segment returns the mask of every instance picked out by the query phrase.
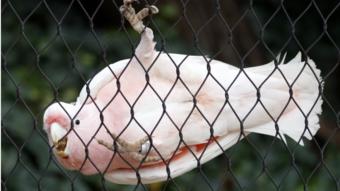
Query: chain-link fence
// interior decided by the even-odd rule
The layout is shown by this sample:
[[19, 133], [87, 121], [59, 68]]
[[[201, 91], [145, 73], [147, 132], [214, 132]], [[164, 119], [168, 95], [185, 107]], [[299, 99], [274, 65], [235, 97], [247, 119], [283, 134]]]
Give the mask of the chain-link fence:
[[[174, 62], [171, 52], [189, 55], [199, 55], [205, 59], [207, 74], [198, 86], [198, 90], [203, 89], [208, 78], [221, 86], [223, 104], [218, 107], [217, 118], [223, 118], [223, 111], [229, 109], [239, 120], [240, 135], [246, 136], [208, 163], [201, 164], [201, 156], [195, 156], [196, 168], [175, 178], [167, 167], [167, 180], [150, 184], [143, 184], [139, 173], [145, 166], [130, 167], [137, 180], [137, 185], [121, 185], [110, 182], [104, 178], [104, 172], [99, 170], [92, 175], [84, 175], [78, 171], [87, 167], [84, 161], [76, 171], [66, 170], [56, 157], [56, 146], [50, 146], [47, 136], [43, 129], [43, 116], [45, 111], [52, 103], [64, 101], [70, 103], [75, 101], [83, 85], [96, 74], [111, 63], [137, 55], [135, 49], [140, 37], [123, 19], [118, 9], [124, 2], [103, 0], [89, 1], [72, 0], [48, 1], [33, 0], [29, 1], [3, 0], [1, 9], [2, 19], [2, 85], [2, 180], [2, 190], [202, 190], [340, 190], [340, 169], [337, 163], [340, 159], [339, 109], [340, 107], [338, 83], [340, 56], [340, 29], [339, 22], [340, 4], [339, 0], [321, 1], [267, 1], [263, 0], [225, 1], [212, 0], [208, 1], [143, 1], [134, 4], [138, 10], [148, 4], [156, 5], [160, 10], [159, 14], [148, 18], [145, 22], [154, 32], [157, 50], [161, 50]], [[287, 61], [294, 57], [297, 52], [302, 52], [303, 58], [310, 57], [321, 71], [322, 80], [318, 80], [317, 73], [307, 60], [294, 81], [298, 81], [304, 70], [311, 70], [320, 90], [316, 99], [310, 100], [315, 106], [318, 100], [323, 100], [320, 129], [310, 141], [304, 141], [303, 136], [310, 133], [309, 112], [300, 111], [306, 120], [303, 134], [296, 142], [289, 138], [284, 142], [278, 132], [275, 137], [245, 133], [243, 128], [248, 116], [255, 112], [257, 104], [266, 108], [260, 90], [269, 81], [276, 71], [281, 73], [283, 80], [287, 78], [288, 73], [280, 71], [276, 55], [287, 52]], [[234, 108], [229, 94], [233, 85], [224, 88], [210, 70], [210, 59], [220, 60], [238, 67], [239, 73], [234, 76], [235, 82], [243, 74], [253, 86], [255, 102], [242, 117], [238, 112], [240, 108]], [[153, 128], [156, 131], [163, 118], [173, 119], [167, 103], [167, 98], [175, 88], [171, 87], [167, 94], [162, 96], [149, 78], [149, 73], [157, 62], [153, 60], [153, 66], [143, 74], [147, 83], [134, 102], [125, 98], [131, 111], [131, 120], [138, 125], [140, 118], [132, 113], [147, 88], [152, 89], [158, 100], [157, 105], [161, 110], [161, 115], [153, 117], [156, 122]], [[199, 91], [195, 92], [179, 73], [180, 63], [174, 63], [173, 71], [177, 76], [173, 83], [181, 83], [189, 96], [192, 107], [187, 116], [183, 116], [187, 122], [194, 113], [199, 114], [209, 133], [211, 142], [219, 143], [213, 124], [199, 105]], [[265, 64], [274, 59], [274, 66], [261, 85], [255, 83], [245, 68]], [[107, 130], [108, 123], [101, 117], [105, 110], [98, 108], [98, 118], [101, 122], [88, 142], [82, 140], [78, 142], [84, 150], [91, 145], [100, 129]], [[194, 154], [183, 138], [182, 130], [187, 128], [172, 122], [180, 138], [176, 150], [184, 153], [185, 147], [189, 147], [186, 152]], [[299, 105], [299, 100], [295, 100], [291, 92], [295, 86], [288, 83], [286, 90], [290, 101]], [[91, 156], [86, 153], [85, 160], [94, 166], [100, 165]], [[75, 131], [73, 125], [82, 122], [70, 115], [72, 125], [71, 131]], [[274, 117], [272, 128], [280, 129], [279, 120]], [[198, 150], [207, 150], [209, 144], [195, 145]], [[92, 96], [86, 95], [86, 101], [97, 102]], [[160, 156], [165, 165], [169, 167], [168, 158]], [[109, 95], [109, 106], [117, 95]], [[265, 109], [268, 116], [272, 115], [274, 111]], [[112, 152], [108, 150], [102, 150], [101, 155]], [[112, 137], [112, 144], [116, 144], [117, 137]], [[137, 127], [147, 132], [141, 124]], [[180, 158], [180, 155], [173, 154], [173, 158]], [[124, 129], [128, 129], [130, 125], [125, 125]], [[151, 134], [148, 138], [155, 138]], [[118, 136], [124, 137], [124, 133]]]

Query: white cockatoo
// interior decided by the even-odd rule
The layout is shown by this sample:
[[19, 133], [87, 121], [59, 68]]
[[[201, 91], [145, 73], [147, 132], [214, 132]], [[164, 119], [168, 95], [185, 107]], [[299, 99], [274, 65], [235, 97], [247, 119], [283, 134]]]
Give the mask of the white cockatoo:
[[[302, 60], [300, 53], [286, 64], [273, 62], [260, 66], [241, 69], [219, 61], [200, 56], [172, 54], [156, 51], [153, 32], [149, 27], [141, 31], [141, 40], [135, 51], [135, 56], [109, 65], [93, 77], [83, 88], [75, 103], [58, 102], [49, 106], [44, 115], [44, 128], [59, 162], [66, 168], [80, 171], [85, 174], [104, 173], [107, 180], [122, 184], [150, 183], [167, 180], [169, 177], [174, 178], [197, 167], [198, 163], [202, 164], [216, 157], [250, 133], [256, 133], [273, 136], [285, 140], [285, 135], [302, 144], [302, 137], [309, 139], [318, 131], [322, 100], [320, 95], [322, 90], [320, 72], [311, 59]], [[127, 13], [133, 16], [135, 12], [127, 11], [125, 15], [129, 20]]]

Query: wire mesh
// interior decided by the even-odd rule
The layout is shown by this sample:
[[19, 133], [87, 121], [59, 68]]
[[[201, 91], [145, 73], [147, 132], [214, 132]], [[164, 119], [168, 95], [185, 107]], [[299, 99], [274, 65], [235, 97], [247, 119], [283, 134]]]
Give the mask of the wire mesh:
[[[88, 2], [78, 0], [58, 1], [37, 0], [33, 1], [3, 0], [2, 5], [2, 46], [1, 50], [2, 68], [2, 173], [1, 185], [3, 190], [211, 190], [339, 190], [340, 170], [336, 163], [340, 160], [339, 107], [340, 107], [338, 85], [340, 53], [339, 1], [321, 2], [313, 0], [295, 2], [281, 1], [217, 1], [142, 1], [137, 7], [141, 8], [145, 4], [156, 4], [160, 9], [160, 14], [149, 18], [147, 23], [156, 35], [157, 49], [166, 53], [171, 60], [171, 52], [176, 51], [187, 54], [201, 55], [206, 60], [207, 74], [196, 92], [191, 91], [179, 74], [166, 96], [161, 96], [150, 81], [149, 71], [154, 67], [154, 61], [149, 69], [143, 67], [146, 82], [139, 96], [132, 102], [121, 93], [120, 94], [131, 109], [131, 119], [118, 137], [123, 134], [131, 123], [135, 123], [150, 138], [160, 122], [165, 117], [169, 118], [179, 133], [180, 140], [176, 152], [182, 143], [197, 160], [197, 168], [177, 178], [173, 178], [167, 167], [168, 179], [163, 182], [146, 185], [141, 182], [139, 171], [142, 166], [131, 166], [139, 180], [137, 185], [129, 186], [114, 184], [105, 180], [96, 163], [87, 155], [79, 170], [83, 169], [86, 161], [98, 169], [98, 173], [90, 177], [75, 171], [66, 170], [57, 160], [42, 128], [43, 113], [50, 104], [61, 101], [72, 102], [76, 98], [81, 87], [100, 70], [114, 61], [135, 56], [135, 48], [139, 38], [124, 21], [119, 12], [120, 1], [99, 0]], [[287, 52], [289, 57], [299, 51], [313, 59], [322, 72], [323, 81], [318, 82], [325, 85], [319, 96], [324, 100], [323, 111], [320, 121], [321, 128], [315, 137], [303, 147], [289, 140], [287, 145], [278, 139], [280, 133], [273, 137], [252, 134], [247, 136], [243, 130], [243, 123], [252, 112], [257, 105], [261, 105], [275, 123], [275, 128], [279, 128], [277, 122], [263, 104], [260, 97], [260, 87], [270, 79], [272, 72], [259, 87], [255, 85], [245, 71], [246, 67], [264, 64], [269, 60], [275, 59], [278, 53]], [[194, 111], [201, 116], [203, 122], [210, 130], [212, 140], [219, 144], [214, 138], [213, 126], [223, 109], [229, 107], [239, 120], [241, 133], [245, 138], [213, 160], [203, 165], [200, 161], [203, 156], [196, 156], [183, 139], [182, 130]], [[210, 59], [218, 59], [237, 66], [241, 69], [235, 79], [244, 74], [257, 90], [257, 100], [245, 116], [239, 116], [236, 109], [229, 101], [228, 93], [232, 85], [225, 89], [210, 71]], [[147, 132], [133, 113], [134, 108], [147, 88], [157, 96], [162, 111], [151, 134]], [[197, 96], [208, 79], [211, 79], [223, 89], [225, 99], [216, 118], [212, 121], [206, 118], [204, 112], [197, 104]], [[193, 106], [183, 124], [178, 126], [167, 111], [166, 102], [174, 87], [178, 83], [183, 85], [192, 98]], [[109, 129], [102, 118], [101, 122], [90, 142], [81, 141], [84, 150], [90, 145], [101, 128]], [[99, 107], [93, 97], [88, 96], [102, 117], [103, 110]], [[306, 69], [312, 69], [307, 62], [299, 75]], [[173, 66], [178, 74], [180, 65], [174, 63]], [[305, 133], [310, 133], [307, 120]], [[299, 104], [290, 93], [290, 100]], [[161, 160], [168, 165], [167, 159], [161, 156]], [[299, 110], [307, 119], [309, 114]], [[108, 105], [117, 97], [116, 93], [111, 99]], [[123, 156], [116, 151], [111, 160], [118, 155]], [[286, 84], [291, 92], [293, 85]], [[114, 79], [120, 79], [113, 71]], [[273, 72], [281, 70], [276, 66]], [[76, 136], [81, 140], [81, 136], [75, 132]]]

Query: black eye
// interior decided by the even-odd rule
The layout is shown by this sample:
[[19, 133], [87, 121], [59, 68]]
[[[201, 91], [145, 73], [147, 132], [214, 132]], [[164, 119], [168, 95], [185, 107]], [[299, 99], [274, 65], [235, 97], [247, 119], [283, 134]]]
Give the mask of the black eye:
[[80, 123], [79, 119], [78, 121], [77, 119], [75, 122], [76, 125], [79, 125]]

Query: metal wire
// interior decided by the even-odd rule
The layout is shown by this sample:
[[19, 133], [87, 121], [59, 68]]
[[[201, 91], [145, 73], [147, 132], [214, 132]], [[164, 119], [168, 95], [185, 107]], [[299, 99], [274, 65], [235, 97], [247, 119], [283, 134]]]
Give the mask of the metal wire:
[[[150, 82], [149, 72], [154, 66], [159, 54], [148, 69], [139, 62], [145, 73], [146, 83], [136, 100], [131, 103], [120, 89], [120, 77], [111, 69], [112, 74], [117, 81], [118, 90], [111, 98], [106, 107], [102, 109], [96, 104], [96, 100], [89, 94], [87, 99], [91, 100], [100, 114], [101, 123], [90, 141], [84, 142], [79, 134], [71, 128], [79, 139], [87, 154], [79, 170], [83, 169], [87, 161], [97, 169], [98, 174], [89, 178], [79, 173], [66, 170], [59, 164], [53, 154], [53, 147], [49, 146], [46, 136], [42, 131], [42, 114], [52, 102], [60, 102], [68, 89], [74, 95], [69, 87], [87, 84], [87, 92], [89, 93], [88, 76], [96, 73], [100, 68], [97, 63], [107, 67], [112, 61], [109, 50], [111, 41], [104, 37], [102, 28], [97, 27], [97, 17], [108, 5], [114, 13], [114, 17], [118, 19], [121, 2], [100, 0], [95, 5], [78, 0], [62, 1], [63, 8], [47, 0], [36, 1], [21, 5], [16, 0], [7, 0], [2, 2], [3, 29], [1, 57], [2, 61], [2, 148], [2, 174], [1, 185], [3, 190], [19, 190], [25, 188], [29, 190], [197, 190], [259, 190], [263, 189], [278, 190], [316, 190], [322, 188], [327, 189], [340, 190], [340, 170], [336, 168], [340, 156], [335, 153], [339, 147], [339, 104], [335, 96], [336, 78], [340, 62], [339, 35], [335, 20], [340, 10], [340, 1], [333, 2], [333, 7], [324, 11], [316, 1], [312, 0], [305, 2], [304, 7], [296, 16], [292, 16], [292, 7], [285, 1], [272, 2], [269, 16], [265, 20], [259, 9], [261, 2], [252, 0], [237, 3], [230, 1], [223, 2], [218, 0], [206, 1], [201, 4], [211, 6], [212, 14], [205, 20], [194, 18], [190, 6], [202, 3], [188, 0], [181, 0], [174, 2], [142, 1], [141, 4], [171, 5], [176, 4], [178, 13], [171, 23], [165, 27], [154, 17], [149, 18], [148, 23], [156, 34], [159, 48], [171, 60], [178, 76], [169, 91], [163, 98]], [[94, 137], [102, 128], [109, 132], [103, 118], [103, 113], [118, 95], [123, 97], [131, 112], [131, 118], [117, 138], [111, 137], [115, 143], [133, 122], [151, 139], [159, 124], [164, 117], [168, 118], [177, 130], [180, 139], [175, 152], [168, 160], [161, 155], [157, 148], [153, 147], [167, 167], [168, 179], [162, 183], [147, 185], [142, 184], [139, 172], [144, 160], [136, 168], [117, 151], [112, 157], [111, 162], [118, 154], [136, 173], [139, 182], [134, 186], [121, 186], [110, 183], [106, 180], [94, 161], [89, 157], [87, 147], [95, 141]], [[278, 138], [282, 138], [278, 131], [279, 127], [278, 122], [289, 103], [294, 102], [306, 119], [304, 134], [311, 134], [308, 122], [310, 111], [306, 113], [300, 108], [299, 103], [292, 95], [292, 88], [304, 70], [311, 70], [319, 84], [319, 98], [324, 100], [324, 115], [321, 124], [323, 130], [303, 149], [297, 144], [284, 144]], [[182, 63], [187, 59], [189, 54], [177, 65], [171, 57], [169, 45], [169, 32], [184, 29], [191, 35], [192, 44], [191, 49], [205, 59], [207, 74], [197, 90], [193, 93], [179, 74]], [[195, 111], [209, 128], [211, 141], [216, 143], [223, 152], [221, 156], [205, 165], [200, 164], [208, 145], [204, 146], [202, 154], [197, 157], [183, 138], [182, 130]], [[306, 62], [293, 83], [289, 83], [286, 77], [278, 66], [279, 60], [276, 60], [276, 54], [288, 50], [299, 51], [326, 65], [318, 66], [322, 71], [323, 81], [319, 81], [311, 66]], [[274, 118], [261, 99], [261, 89], [275, 72], [280, 74], [289, 88], [290, 97], [278, 118]], [[240, 135], [238, 143], [226, 152], [214, 137], [214, 125], [225, 108], [230, 108], [240, 123]], [[134, 109], [146, 89], [150, 89], [156, 96], [161, 104], [162, 113], [149, 135], [147, 131], [135, 116]], [[229, 92], [235, 82], [241, 75], [245, 76], [253, 86], [257, 93], [257, 100], [245, 116], [240, 116], [229, 100]], [[209, 120], [197, 103], [197, 96], [209, 78], [224, 91], [225, 100], [214, 120]], [[193, 106], [181, 126], [177, 125], [167, 110], [166, 102], [177, 84], [181, 84], [192, 98]], [[248, 136], [244, 131], [244, 123], [255, 108], [261, 106], [275, 124], [277, 131], [276, 137], [264, 138], [260, 135]], [[244, 69], [249, 65], [251, 55], [260, 48], [271, 59], [275, 59], [275, 68], [258, 87]], [[225, 58], [241, 68], [229, 87], [225, 88], [211, 72], [211, 59], [219, 59], [221, 54], [226, 51], [231, 52], [234, 58]], [[173, 178], [170, 172], [169, 164], [179, 149], [183, 144], [197, 161], [197, 169], [178, 178]], [[211, 57], [206, 56], [205, 46], [202, 42], [204, 31], [212, 27], [214, 22], [219, 23], [219, 29], [227, 36], [218, 50], [210, 52]], [[299, 25], [312, 10], [321, 21], [315, 30], [322, 31], [308, 43], [308, 39], [301, 39]], [[283, 43], [273, 49], [273, 43], [268, 42], [267, 33], [279, 18], [285, 18], [282, 24], [289, 28], [284, 41], [277, 36]], [[134, 51], [136, 40], [122, 17], [115, 30], [119, 27], [119, 34], [125, 38], [118, 46], [131, 50], [130, 57], [134, 57], [138, 60]], [[252, 21], [254, 31], [258, 31], [254, 42], [245, 49], [241, 49], [237, 34], [247, 21]], [[86, 28], [79, 33], [83, 36], [73, 43], [69, 35], [73, 32], [67, 20], [77, 14], [82, 15]], [[230, 21], [224, 11], [228, 3], [245, 8], [235, 21]], [[94, 56], [95, 63], [85, 70], [82, 62], [83, 49], [89, 50]], [[44, 14], [48, 18], [48, 31], [42, 26], [34, 28]], [[54, 54], [63, 56], [57, 64], [47, 64]], [[302, 155], [317, 158], [303, 164]], [[49, 33], [49, 37], [33, 37], [35, 33]], [[327, 46], [328, 54], [322, 55], [316, 52]], [[288, 158], [282, 160], [274, 156], [279, 153]], [[54, 71], [63, 73], [53, 76]], [[197, 21], [200, 21], [199, 27], [195, 26]], [[307, 34], [312, 29], [305, 29]], [[48, 98], [42, 101], [45, 94]], [[322, 84], [326, 86], [322, 92]], [[21, 60], [22, 53], [25, 60]], [[303, 141], [301, 136], [299, 143]]]

